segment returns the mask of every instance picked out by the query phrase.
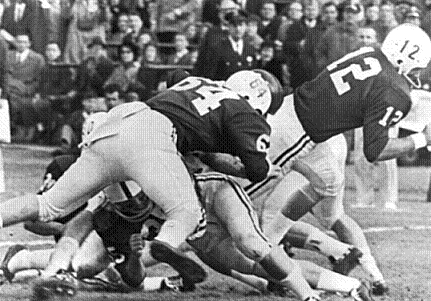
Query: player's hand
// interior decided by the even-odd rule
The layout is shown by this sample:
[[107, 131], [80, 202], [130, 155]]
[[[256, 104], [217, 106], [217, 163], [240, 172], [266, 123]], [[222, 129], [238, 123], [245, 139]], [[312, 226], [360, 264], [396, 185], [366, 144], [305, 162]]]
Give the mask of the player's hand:
[[129, 240], [129, 243], [132, 253], [138, 257], [139, 257], [142, 255], [145, 243], [141, 235], [141, 233], [135, 233], [133, 234], [132, 234]]
[[267, 178], [273, 179], [276, 178], [281, 177], [283, 176], [283, 172], [281, 167], [277, 165], [271, 164], [270, 163], [270, 168], [268, 172]]

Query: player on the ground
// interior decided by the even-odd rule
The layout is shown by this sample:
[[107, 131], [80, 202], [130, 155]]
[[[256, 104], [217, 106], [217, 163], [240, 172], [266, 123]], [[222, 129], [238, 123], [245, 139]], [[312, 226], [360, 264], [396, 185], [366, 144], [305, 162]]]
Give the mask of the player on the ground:
[[[419, 86], [417, 80], [419, 71], [428, 65], [431, 55], [431, 41], [427, 34], [418, 27], [402, 24], [391, 31], [383, 42], [381, 50], [365, 47], [351, 53], [332, 63], [313, 80], [302, 85], [293, 94], [286, 97], [283, 103], [251, 104], [264, 114], [268, 113], [267, 119], [272, 128], [272, 142], [269, 152], [271, 162], [287, 170], [291, 168], [305, 175], [310, 183], [291, 194], [265, 233], [269, 235], [273, 241], [279, 242], [287, 231], [298, 237], [301, 233], [292, 230], [293, 220], [297, 220], [306, 213], [311, 210], [324, 226], [335, 231], [341, 240], [354, 244], [362, 251], [361, 264], [373, 279], [374, 293], [384, 294], [388, 289], [370, 251], [364, 235], [357, 223], [345, 214], [342, 205], [344, 185], [344, 173], [345, 143], [342, 137], [337, 135], [347, 130], [363, 126], [364, 136], [364, 151], [368, 161], [383, 160], [398, 157], [411, 151], [431, 144], [431, 125], [427, 126], [424, 131], [404, 138], [388, 138], [388, 129], [397, 123], [407, 114], [411, 107], [410, 86]], [[261, 183], [248, 186], [246, 190], [251, 196], [277, 189], [283, 189], [283, 185], [276, 185], [280, 180], [267, 179]], [[227, 82], [227, 86], [247, 90], [248, 83], [243, 81], [246, 70], [241, 74], [233, 75]], [[299, 244], [307, 243], [312, 237], [302, 237]]]
[[[178, 152], [184, 153], [195, 150], [209, 152], [226, 152], [239, 157], [244, 164], [243, 176], [254, 182], [263, 180], [267, 175], [277, 171], [266, 159], [266, 151], [269, 146], [270, 129], [264, 118], [260, 115], [239, 95], [215, 82], [201, 78], [190, 77], [148, 101], [150, 108], [142, 103], [131, 103], [120, 105], [110, 110], [107, 122], [93, 131], [83, 143], [83, 150], [80, 157], [59, 180], [53, 188], [41, 196], [29, 195], [8, 200], [0, 205], [0, 212], [4, 226], [27, 220], [38, 219], [48, 221], [65, 214], [72, 204], [77, 206], [109, 184], [126, 180], [134, 180], [155, 203], [160, 206], [167, 216], [167, 221], [163, 224], [157, 239], [145, 245], [144, 252], [153, 255], [163, 248], [164, 261], [179, 255], [176, 249], [184, 239], [194, 232], [202, 215], [192, 183]], [[259, 254], [254, 254], [272, 277], [289, 287], [303, 300], [317, 298], [316, 295], [298, 271], [295, 264], [281, 252], [272, 251], [269, 246]], [[274, 94], [269, 83], [262, 84], [253, 96], [269, 102]], [[290, 277], [292, 273], [297, 277]]]

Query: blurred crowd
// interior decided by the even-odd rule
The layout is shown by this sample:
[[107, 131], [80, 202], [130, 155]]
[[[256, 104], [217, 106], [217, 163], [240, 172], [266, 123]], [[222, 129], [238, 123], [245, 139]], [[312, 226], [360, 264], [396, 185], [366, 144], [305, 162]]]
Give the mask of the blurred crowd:
[[[13, 141], [60, 145], [65, 149], [73, 149], [80, 141], [83, 120], [91, 113], [108, 110], [114, 102], [145, 101], [166, 87], [167, 72], [177, 67], [186, 69], [194, 75], [222, 81], [239, 70], [261, 68], [273, 73], [280, 81], [287, 93], [314, 77], [329, 63], [362, 46], [378, 47], [390, 29], [401, 23], [408, 22], [422, 27], [427, 33], [431, 33], [431, 0], [425, 0], [347, 0], [341, 3], [328, 0], [95, 0], [0, 0], [0, 82], [2, 97], [9, 100]], [[423, 80], [426, 84], [431, 72], [424, 72]]]

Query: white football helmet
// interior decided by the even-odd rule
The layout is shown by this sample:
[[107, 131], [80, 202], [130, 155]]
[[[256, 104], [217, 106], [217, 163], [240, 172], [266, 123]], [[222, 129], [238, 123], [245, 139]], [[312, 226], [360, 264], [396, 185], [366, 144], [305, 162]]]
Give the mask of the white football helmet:
[[253, 108], [259, 111], [264, 115], [267, 113], [272, 114], [280, 107], [284, 96], [282, 87], [278, 80], [275, 76], [264, 70], [258, 69], [252, 70], [245, 70], [237, 72], [230, 76], [225, 83], [226, 87], [234, 91], [246, 99]]
[[389, 32], [382, 44], [381, 49], [392, 65], [398, 69], [398, 73], [406, 77], [409, 82], [416, 88], [420, 88], [420, 82], [417, 77], [417, 83], [409, 76], [412, 70], [417, 69], [415, 70], [426, 68], [431, 58], [431, 41], [427, 33], [417, 26], [409, 23], [405, 23], [396, 27]]

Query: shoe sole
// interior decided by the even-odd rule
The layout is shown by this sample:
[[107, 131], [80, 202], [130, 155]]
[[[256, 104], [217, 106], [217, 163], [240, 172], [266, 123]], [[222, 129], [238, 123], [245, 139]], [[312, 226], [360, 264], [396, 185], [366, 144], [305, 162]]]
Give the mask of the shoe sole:
[[4, 277], [8, 280], [9, 283], [11, 283], [15, 275], [15, 274], [10, 272], [7, 266], [9, 262], [16, 254], [22, 250], [28, 249], [25, 246], [21, 245], [15, 245], [10, 247], [7, 251], [1, 264], [0, 268], [3, 272]]
[[75, 285], [64, 280], [53, 277], [49, 277], [51, 278], [38, 280], [34, 283], [33, 288], [32, 301], [37, 301], [48, 300], [52, 297], [55, 296], [72, 297], [76, 295], [77, 289]]
[[176, 270], [180, 274], [183, 279], [192, 283], [198, 283], [202, 282], [207, 278], [207, 274], [203, 268], [193, 260], [172, 248], [164, 243], [156, 241], [153, 241], [150, 248], [150, 253], [152, 257], [161, 262], [167, 263]]

